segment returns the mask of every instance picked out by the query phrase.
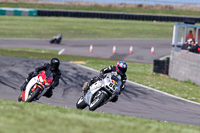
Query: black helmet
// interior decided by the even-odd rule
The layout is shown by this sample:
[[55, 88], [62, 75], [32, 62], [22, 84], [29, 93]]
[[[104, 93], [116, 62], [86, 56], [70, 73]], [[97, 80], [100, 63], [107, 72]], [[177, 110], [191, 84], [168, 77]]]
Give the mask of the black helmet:
[[58, 69], [58, 68], [60, 64], [60, 63], [59, 59], [55, 58], [52, 58], [51, 61], [51, 70], [53, 71], [57, 69]]
[[117, 72], [121, 75], [124, 75], [125, 74], [127, 70], [127, 66], [126, 62], [122, 61], [118, 61], [116, 67]]

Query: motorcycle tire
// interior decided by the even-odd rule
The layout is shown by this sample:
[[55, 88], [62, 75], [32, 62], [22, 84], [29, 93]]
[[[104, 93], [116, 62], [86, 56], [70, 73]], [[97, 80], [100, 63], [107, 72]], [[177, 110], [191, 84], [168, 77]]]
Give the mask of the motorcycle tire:
[[57, 39], [55, 43], [57, 44], [60, 44], [60, 41], [58, 40]]
[[83, 97], [82, 95], [78, 100], [76, 104], [76, 108], [79, 109], [83, 109], [88, 105], [84, 102]]
[[31, 94], [31, 96], [25, 101], [28, 102], [32, 102], [37, 96], [40, 91], [40, 88], [38, 86]]
[[54, 39], [53, 38], [50, 42], [51, 44], [54, 43]]
[[[95, 110], [102, 105], [107, 98], [109, 96], [105, 93], [107, 92], [102, 91], [100, 95], [101, 96], [99, 96], [95, 99], [93, 101], [90, 105], [89, 108], [90, 111], [94, 111]], [[97, 95], [98, 95], [98, 94], [97, 93]]]

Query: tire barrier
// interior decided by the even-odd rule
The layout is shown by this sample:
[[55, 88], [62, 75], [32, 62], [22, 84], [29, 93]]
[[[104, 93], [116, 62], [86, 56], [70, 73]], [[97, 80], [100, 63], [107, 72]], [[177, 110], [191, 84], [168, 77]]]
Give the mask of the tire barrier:
[[169, 66], [169, 58], [166, 58], [166, 60], [162, 60], [156, 59], [154, 61], [153, 67], [153, 71], [154, 73], [158, 73], [167, 74], [168, 76]]
[[15, 16], [37, 16], [37, 10], [32, 9], [20, 8], [0, 8], [0, 15], [4, 15]]
[[133, 20], [152, 21], [165, 21], [180, 22], [184, 22], [185, 20], [189, 20], [197, 23], [200, 22], [200, 18], [198, 17], [179, 16], [160, 15], [154, 15], [140, 14], [122, 13], [103, 12], [99, 12], [81, 11], [76, 11], [52, 10], [38, 10], [22, 8], [0, 8], [0, 15], [20, 16], [46, 16], [65, 17], [70, 17], [89, 18], [93, 18], [112, 19], [118, 19]]
[[139, 14], [121, 13], [98, 12], [80, 11], [69, 11], [59, 10], [61, 11], [53, 10], [37, 10], [38, 12], [38, 16], [47, 16], [64, 17], [71, 17], [88, 18], [94, 18], [111, 19], [117, 19], [134, 20], [152, 21], [166, 21], [179, 22], [183, 22], [187, 19], [188, 20], [192, 20], [196, 22], [200, 22], [200, 18], [198, 17], [179, 16], [159, 15], [155, 15]]

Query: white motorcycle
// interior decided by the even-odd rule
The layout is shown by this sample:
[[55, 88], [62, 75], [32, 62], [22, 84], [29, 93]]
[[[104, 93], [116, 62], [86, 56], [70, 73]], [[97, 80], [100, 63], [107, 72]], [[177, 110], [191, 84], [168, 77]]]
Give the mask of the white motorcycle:
[[120, 91], [120, 87], [122, 83], [121, 82], [121, 76], [120, 76], [115, 72], [110, 72], [112, 73], [105, 74], [103, 79], [101, 79], [96, 82], [89, 87], [89, 89], [85, 95], [83, 94], [78, 100], [76, 104], [77, 109], [83, 109], [88, 106], [89, 106], [89, 110], [92, 111], [96, 110], [99, 107], [105, 104], [110, 101], [117, 95], [119, 95]]
[[53, 81], [53, 75], [51, 71], [43, 71], [45, 70], [42, 71], [36, 76], [31, 79], [27, 85], [25, 89], [25, 91], [21, 92], [20, 96], [18, 97], [18, 101], [33, 102], [31, 101], [37, 100], [45, 94], [51, 86]]

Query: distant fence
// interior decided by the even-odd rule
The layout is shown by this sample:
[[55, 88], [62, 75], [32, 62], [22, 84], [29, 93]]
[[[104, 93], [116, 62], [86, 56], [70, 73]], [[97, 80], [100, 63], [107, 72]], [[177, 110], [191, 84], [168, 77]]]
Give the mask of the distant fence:
[[200, 17], [196, 17], [180, 16], [159, 15], [140, 14], [123, 13], [109, 12], [101, 12], [85, 11], [61, 10], [43, 10], [37, 9], [39, 10], [20, 8], [0, 8], [0, 15], [4, 15], [21, 16], [46, 16], [65, 17], [69, 17], [88, 18], [93, 18], [112, 19], [117, 19], [132, 20], [151, 21], [164, 21], [179, 22], [183, 22], [187, 19], [188, 20], [192, 20], [198, 23], [199, 21], [200, 23]]
[[180, 81], [191, 81], [191, 82], [196, 84], [200, 86], [200, 82], [199, 78], [200, 72], [199, 70], [200, 66], [200, 61], [199, 54], [192, 53], [190, 52], [182, 51], [178, 52], [172, 51], [170, 59], [169, 76], [172, 78], [174, 78]]
[[112, 19], [117, 19], [134, 20], [152, 21], [163, 21], [180, 22], [185, 22], [183, 21], [187, 19], [191, 20], [191, 19], [195, 21], [196, 22], [200, 22], [200, 18], [199, 17], [195, 17], [179, 16], [160, 15], [156, 15], [142, 14], [137, 14], [123, 13], [119, 13], [103, 12], [99, 12], [81, 11], [65, 11], [59, 10], [61, 11], [53, 10], [37, 10], [38, 12], [38, 16], [48, 16], [65, 17], [71, 17], [88, 18], [95, 18]]

